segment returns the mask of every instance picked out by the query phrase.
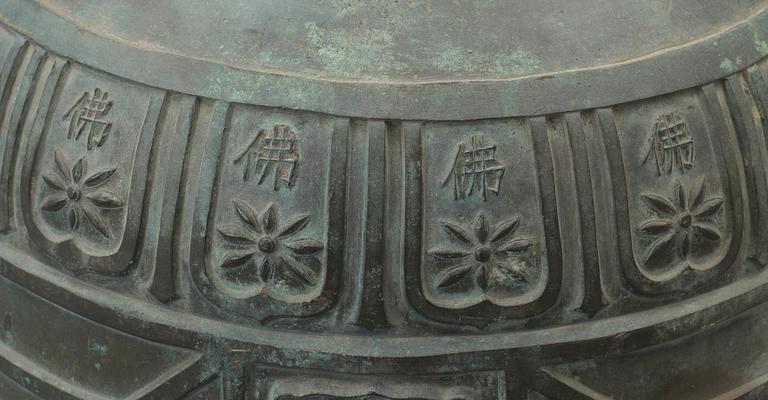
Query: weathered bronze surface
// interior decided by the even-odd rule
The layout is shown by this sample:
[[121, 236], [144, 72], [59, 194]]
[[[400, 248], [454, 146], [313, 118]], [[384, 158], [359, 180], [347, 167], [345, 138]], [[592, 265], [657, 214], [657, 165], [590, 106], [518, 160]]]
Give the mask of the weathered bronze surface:
[[768, 399], [768, 145], [768, 1], [761, 0], [315, 1], [281, 0], [0, 0], [0, 399], [93, 399], [302, 400], [325, 399], [531, 400], [612, 399], [689, 400]]

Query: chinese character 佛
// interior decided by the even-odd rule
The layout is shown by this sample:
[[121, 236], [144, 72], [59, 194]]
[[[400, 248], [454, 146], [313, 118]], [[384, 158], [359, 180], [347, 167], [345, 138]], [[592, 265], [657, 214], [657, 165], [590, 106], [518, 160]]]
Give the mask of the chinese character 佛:
[[69, 139], [79, 140], [83, 133], [86, 133], [88, 150], [92, 150], [94, 146], [99, 147], [103, 145], [107, 138], [112, 128], [112, 123], [104, 119], [107, 115], [112, 107], [113, 103], [109, 99], [109, 93], [96, 87], [92, 96], [89, 92], [85, 92], [64, 115], [62, 119], [70, 121], [67, 137]]
[[471, 138], [471, 143], [461, 143], [458, 148], [452, 168], [449, 174], [443, 182], [443, 188], [452, 181], [455, 199], [464, 198], [476, 192], [480, 193], [485, 202], [489, 191], [498, 195], [505, 169], [504, 165], [496, 159], [496, 145], [488, 142], [483, 134], [477, 134]]
[[245, 165], [243, 176], [243, 181], [248, 181], [251, 176], [251, 170], [255, 170], [257, 185], [261, 184], [269, 174], [274, 176], [273, 186], [274, 190], [278, 190], [278, 182], [283, 181], [290, 189], [294, 182], [294, 174], [298, 158], [296, 147], [296, 139], [294, 134], [286, 125], [277, 125], [272, 129], [262, 129], [247, 146], [236, 155], [234, 163], [238, 163], [244, 159]]
[[643, 162], [644, 165], [653, 155], [659, 176], [663, 173], [670, 174], [674, 169], [678, 169], [682, 174], [693, 167], [694, 159], [694, 149], [693, 140], [682, 117], [678, 114], [665, 114], [657, 118], [649, 150]]

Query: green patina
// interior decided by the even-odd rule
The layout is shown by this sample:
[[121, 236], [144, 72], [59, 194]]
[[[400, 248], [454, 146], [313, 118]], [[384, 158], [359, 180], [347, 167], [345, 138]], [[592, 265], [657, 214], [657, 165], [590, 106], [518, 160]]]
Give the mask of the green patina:
[[536, 72], [539, 69], [541, 62], [538, 57], [531, 53], [523, 50], [518, 50], [508, 54], [506, 54], [499, 57], [494, 61], [494, 72], [498, 73], [515, 74], [527, 74]]
[[742, 63], [742, 59], [740, 56], [732, 60], [729, 58], [724, 59], [720, 64], [720, 68], [725, 72], [730, 73], [737, 71]]
[[16, 347], [16, 342], [12, 326], [12, 320], [10, 315], [7, 315], [4, 320], [3, 335], [2, 339], [5, 344], [11, 347]]
[[386, 30], [369, 28], [359, 25], [345, 29], [325, 30], [313, 22], [307, 22], [305, 26], [307, 33], [306, 44], [314, 50], [319, 62], [324, 68], [323, 72], [346, 78], [353, 78], [368, 74], [382, 73], [389, 70], [399, 71], [405, 69], [406, 65], [395, 58], [393, 35]]
[[754, 41], [755, 49], [763, 56], [764, 56], [768, 55], [768, 42], [766, 42], [756, 31], [754, 34]]
[[433, 59], [433, 66], [441, 71], [454, 72], [459, 72], [472, 71], [476, 69], [476, 66], [470, 61], [466, 55], [466, 50], [450, 49], [443, 52]]
[[109, 349], [107, 345], [92, 339], [91, 338], [88, 342], [88, 348], [90, 352], [103, 356], [107, 354]]
[[460, 74], [490, 71], [500, 76], [519, 75], [531, 74], [537, 71], [541, 65], [541, 61], [532, 53], [522, 50], [515, 50], [501, 56], [486, 54], [478, 54], [469, 49], [447, 49], [432, 59], [432, 65], [437, 69], [441, 71]]

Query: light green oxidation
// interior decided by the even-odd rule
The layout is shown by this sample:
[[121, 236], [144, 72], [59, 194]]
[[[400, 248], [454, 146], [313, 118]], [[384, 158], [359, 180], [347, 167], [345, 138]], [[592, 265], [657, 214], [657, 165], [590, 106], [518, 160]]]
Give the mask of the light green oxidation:
[[492, 71], [497, 74], [501, 75], [516, 74], [528, 74], [533, 73], [538, 70], [541, 64], [540, 60], [532, 53], [522, 50], [517, 50], [501, 56], [496, 56], [480, 54], [476, 54], [469, 49], [454, 49], [447, 50], [432, 59], [432, 65], [437, 69], [441, 71], [453, 73], [471, 73], [481, 71]]
[[451, 49], [442, 53], [433, 60], [433, 65], [440, 70], [445, 71], [452, 72], [472, 70], [474, 65], [464, 56], [463, 51], [456, 49]]
[[754, 34], [754, 42], [756, 50], [763, 56], [764, 56], [768, 55], [768, 42], [764, 41], [758, 34], [756, 31]]
[[383, 72], [390, 69], [397, 71], [405, 69], [407, 65], [396, 60], [394, 54], [394, 44], [392, 34], [388, 31], [363, 27], [341, 30], [323, 30], [313, 22], [309, 22], [304, 25], [307, 30], [307, 43], [316, 53], [325, 68], [325, 72], [335, 74], [341, 77], [357, 77], [362, 73], [367, 71], [376, 72]]
[[28, 376], [24, 375], [21, 379], [21, 383], [25, 386], [28, 387], [32, 384], [31, 378]]
[[207, 75], [207, 91], [211, 92], [213, 97], [227, 97], [234, 102], [249, 102], [254, 93], [277, 93], [283, 100], [283, 104], [308, 103], [328, 101], [310, 81], [298, 81], [290, 79], [284, 81], [276, 80], [270, 75], [254, 75], [238, 70], [223, 66], [211, 70]]
[[91, 352], [102, 356], [106, 355], [108, 352], [108, 347], [107, 345], [91, 339], [91, 340], [88, 341], [88, 347]]
[[540, 66], [540, 60], [533, 54], [523, 50], [519, 50], [509, 54], [501, 56], [495, 60], [494, 71], [498, 73], [506, 73], [525, 74], [532, 73], [538, 70]]
[[15, 347], [16, 346], [16, 342], [15, 337], [11, 329], [5, 329], [3, 333], [3, 342], [9, 346], [11, 347]]
[[732, 60], [729, 58], [724, 59], [720, 64], [720, 69], [727, 73], [731, 73], [737, 71], [742, 63], [742, 57], [736, 57], [736, 59]]

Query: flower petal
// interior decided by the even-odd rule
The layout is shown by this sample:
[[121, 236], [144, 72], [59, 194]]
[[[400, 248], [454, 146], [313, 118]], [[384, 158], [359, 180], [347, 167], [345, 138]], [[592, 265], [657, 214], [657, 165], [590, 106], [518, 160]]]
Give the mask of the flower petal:
[[281, 269], [281, 272], [286, 273], [291, 277], [299, 280], [301, 284], [305, 285], [310, 286], [314, 285], [314, 273], [302, 264], [296, 262], [292, 262], [280, 256], [280, 263], [278, 264]]
[[504, 241], [510, 238], [514, 233], [517, 229], [519, 225], [519, 218], [515, 217], [499, 224], [493, 231], [490, 236], [491, 243], [499, 243]]
[[277, 236], [281, 238], [291, 236], [297, 233], [303, 229], [308, 223], [310, 219], [310, 214], [305, 214], [295, 218], [288, 222], [284, 228], [279, 232]]
[[473, 242], [470, 234], [463, 228], [455, 224], [446, 221], [442, 221], [441, 226], [446, 233], [453, 239], [464, 244], [471, 245]]
[[440, 260], [455, 260], [459, 259], [464, 258], [470, 255], [471, 253], [464, 251], [460, 250], [440, 249], [433, 249], [428, 252], [434, 259]]
[[475, 271], [475, 280], [478, 286], [482, 292], [486, 292], [488, 289], [488, 270], [486, 265], [480, 265]]
[[53, 194], [44, 198], [41, 205], [41, 210], [48, 211], [52, 212], [61, 210], [67, 203], [67, 199], [66, 195], [62, 194]]
[[94, 203], [97, 207], [110, 209], [123, 207], [124, 205], [123, 201], [115, 194], [110, 191], [101, 191], [89, 194], [86, 197]]
[[687, 210], [688, 206], [686, 192], [682, 183], [677, 179], [675, 188], [677, 195], [677, 200], [678, 210]]
[[496, 249], [496, 254], [507, 255], [510, 253], [519, 253], [524, 252], [530, 249], [534, 245], [533, 241], [526, 239], [518, 239], [506, 243]]
[[655, 219], [644, 222], [638, 229], [639, 232], [644, 234], [651, 235], [656, 235], [660, 234], [665, 233], [672, 229], [673, 225], [671, 220], [661, 219]]
[[674, 255], [675, 251], [674, 245], [675, 243], [673, 234], [668, 234], [655, 241], [648, 250], [645, 261], [645, 265], [653, 269], [662, 269], [666, 266], [668, 266], [672, 256]]
[[471, 270], [472, 266], [470, 265], [461, 265], [449, 268], [437, 275], [435, 282], [435, 288], [444, 288], [452, 286], [458, 283], [462, 280], [467, 276]]
[[477, 218], [475, 222], [475, 235], [477, 239], [480, 243], [486, 243], [488, 239], [489, 231], [489, 225], [487, 219], [484, 214], [480, 214]]
[[258, 219], [257, 214], [248, 204], [241, 200], [235, 198], [233, 201], [236, 213], [241, 220], [250, 227], [257, 232], [261, 233], [262, 231], [261, 226]]
[[324, 244], [320, 241], [312, 238], [307, 238], [303, 239], [297, 240], [291, 243], [287, 243], [286, 246], [293, 251], [296, 255], [307, 255], [316, 253], [320, 251], [324, 248]]
[[68, 220], [71, 230], [73, 231], [77, 230], [77, 229], [79, 225], [79, 214], [78, 209], [76, 206], [69, 209]]
[[708, 217], [713, 215], [720, 211], [725, 200], [721, 197], [712, 197], [714, 198], [707, 199], [699, 208], [694, 211], [696, 217], [701, 218]]
[[217, 228], [217, 230], [222, 237], [222, 238], [231, 243], [238, 245], [252, 245], [256, 243], [255, 240], [250, 237], [249, 236], [248, 232], [244, 231], [240, 226], [234, 225], [222, 225]]
[[265, 258], [259, 268], [259, 277], [263, 283], [269, 283], [273, 280], [274, 276], [274, 269], [271, 262], [269, 257], [265, 257]]
[[51, 188], [57, 190], [65, 190], [66, 186], [67, 186], [66, 182], [57, 175], [47, 174], [43, 174], [42, 177], [45, 183]]
[[97, 231], [107, 238], [111, 238], [111, 232], [109, 227], [106, 221], [92, 205], [83, 204], [82, 208], [87, 220], [92, 224]]
[[75, 164], [72, 170], [72, 178], [74, 182], [79, 184], [86, 170], [85, 162], [81, 157]]
[[682, 259], [687, 259], [688, 255], [690, 254], [691, 242], [689, 233], [686, 231], [682, 232], [680, 241], [679, 254]]
[[54, 159], [56, 167], [57, 172], [66, 180], [71, 179], [71, 163], [65, 154], [61, 149], [57, 148], [54, 152]]
[[262, 224], [264, 228], [265, 233], [271, 234], [275, 230], [277, 223], [277, 218], [276, 213], [272, 204], [270, 204], [264, 213], [262, 220]]
[[84, 185], [89, 188], [94, 188], [99, 187], [103, 185], [109, 181], [113, 176], [116, 171], [116, 167], [111, 167], [113, 168], [108, 168], [99, 170], [90, 176], [85, 180]]
[[677, 211], [671, 201], [663, 197], [656, 194], [650, 193], [644, 193], [640, 195], [640, 198], [646, 206], [657, 213], [666, 216], [670, 216], [676, 213]]
[[707, 239], [712, 241], [716, 241], [721, 239], [721, 235], [718, 231], [716, 227], [711, 225], [705, 224], [694, 224], [693, 227], [695, 233]]
[[237, 268], [241, 267], [245, 265], [250, 261], [253, 256], [253, 253], [245, 254], [246, 255], [240, 254], [231, 253], [226, 256], [224, 260], [220, 266], [223, 269], [230, 269]]
[[689, 193], [690, 207], [692, 209], [694, 209], [700, 205], [704, 197], [704, 177], [699, 178], [695, 179], [691, 186]]
[[514, 281], [522, 283], [527, 283], [531, 281], [531, 278], [528, 273], [524, 270], [519, 270], [510, 265], [502, 264], [497, 264], [495, 269], [499, 271], [503, 274], [513, 279]]
[[661, 215], [670, 216], [676, 213], [675, 206], [667, 199], [661, 196], [654, 194], [649, 193], [641, 194], [641, 200], [652, 210]]

